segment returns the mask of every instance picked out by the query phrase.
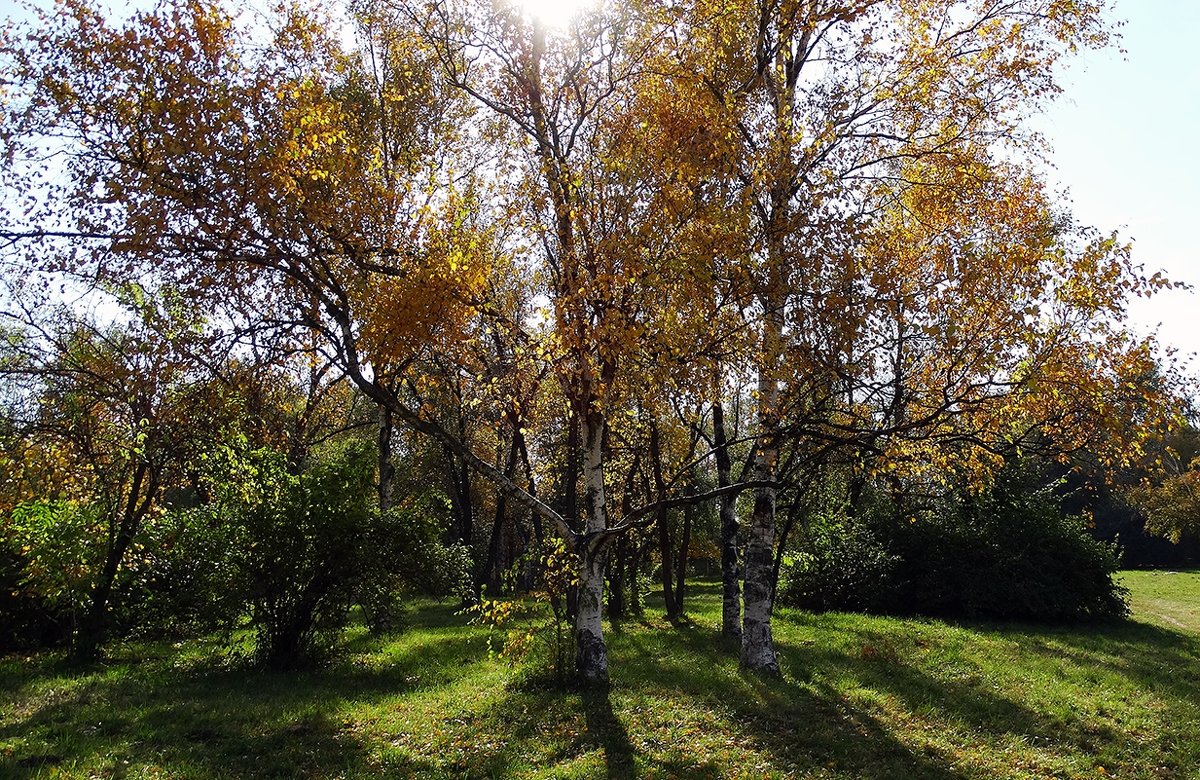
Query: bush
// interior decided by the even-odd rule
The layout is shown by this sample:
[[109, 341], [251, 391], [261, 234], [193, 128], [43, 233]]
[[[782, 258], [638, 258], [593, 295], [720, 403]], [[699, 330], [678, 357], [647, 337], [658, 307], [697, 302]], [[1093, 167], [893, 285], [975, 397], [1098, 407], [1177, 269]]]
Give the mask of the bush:
[[[382, 516], [374, 505], [374, 450], [361, 443], [331, 449], [301, 474], [293, 474], [285, 457], [276, 451], [227, 447], [206, 455], [200, 462], [212, 501], [202, 504], [195, 494], [147, 517], [123, 559], [110, 601], [113, 627], [118, 635], [193, 635], [235, 628], [248, 617], [255, 634], [255, 659], [266, 666], [284, 668], [305, 665], [320, 659], [335, 641], [353, 605], [360, 605], [371, 629], [391, 629], [405, 602], [414, 596], [465, 597], [470, 591], [470, 557], [465, 547], [440, 542], [450, 508], [437, 492], [408, 497]], [[104, 557], [105, 524], [98, 505], [31, 500], [0, 517], [0, 650], [34, 649], [67, 642], [87, 610]]]
[[289, 473], [282, 455], [262, 450], [236, 466], [247, 478], [230, 493], [220, 510], [237, 530], [230, 581], [245, 594], [256, 636], [255, 659], [270, 668], [292, 668], [318, 662], [336, 641], [353, 605], [361, 605], [369, 625], [377, 631], [392, 627], [403, 601], [415, 593], [440, 597], [463, 594], [470, 563], [463, 548], [443, 545], [438, 541], [447, 509], [445, 500], [433, 493], [405, 501], [382, 516], [374, 505], [374, 454], [367, 445], [354, 445], [332, 452], [298, 476]]
[[195, 635], [232, 627], [244, 613], [244, 589], [235, 557], [240, 546], [245, 542], [243, 529], [232, 523], [214, 505], [171, 509], [147, 523], [132, 547], [129, 583], [122, 599], [114, 608], [116, 621], [122, 633], [135, 633], [146, 636]]
[[295, 668], [317, 661], [344, 623], [353, 598], [353, 586], [363, 559], [370, 522], [371, 471], [368, 459], [353, 450], [298, 475], [289, 473], [283, 455], [268, 450], [251, 453], [241, 466], [254, 477], [250, 485], [241, 485], [241, 502], [226, 501], [221, 509], [238, 530], [239, 539], [232, 561], [238, 582], [250, 607], [252, 625], [256, 633], [255, 660], [269, 668]]
[[841, 518], [830, 519], [822, 517], [813, 522], [802, 550], [784, 558], [784, 573], [778, 598], [783, 603], [817, 611], [876, 611], [888, 599], [899, 559], [887, 550], [866, 525]]
[[98, 506], [65, 501], [28, 501], [14, 507], [0, 522], [0, 622], [5, 628], [0, 634], [0, 650], [30, 649], [63, 643], [70, 638], [89, 601], [103, 557], [104, 524]]
[[467, 599], [472, 593], [471, 576], [472, 561], [468, 548], [460, 544], [445, 545], [440, 541], [450, 509], [448, 501], [440, 493], [431, 492], [406, 498], [380, 516], [376, 515], [368, 530], [367, 551], [354, 598], [362, 608], [368, 626], [374, 633], [394, 628], [405, 602], [413, 596]]
[[1035, 487], [1034, 474], [1024, 466], [1012, 466], [1000, 474], [990, 491], [974, 498], [962, 491], [953, 492], [917, 511], [876, 495], [859, 517], [814, 524], [787, 568], [780, 592], [781, 603], [816, 610], [836, 609], [879, 613], [1062, 621], [1119, 617], [1128, 613], [1124, 590], [1112, 580], [1120, 560], [1115, 546], [1092, 539], [1080, 517], [1062, 515], [1053, 489]]

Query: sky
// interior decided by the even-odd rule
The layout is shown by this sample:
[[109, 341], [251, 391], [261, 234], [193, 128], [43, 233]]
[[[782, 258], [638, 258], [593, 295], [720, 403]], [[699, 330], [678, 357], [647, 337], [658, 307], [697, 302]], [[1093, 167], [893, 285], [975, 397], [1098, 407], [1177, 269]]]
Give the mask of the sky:
[[[1077, 220], [1105, 231], [1117, 230], [1134, 245], [1134, 258], [1150, 272], [1164, 270], [1169, 278], [1200, 287], [1200, 0], [1116, 0], [1111, 17], [1122, 21], [1120, 51], [1089, 52], [1076, 59], [1060, 79], [1065, 91], [1055, 107], [1033, 123], [1052, 141], [1054, 168], [1050, 177], [1069, 190]], [[1200, 353], [1200, 290], [1172, 291], [1134, 305], [1130, 317], [1141, 332], [1157, 327], [1160, 343], [1187, 353]]]

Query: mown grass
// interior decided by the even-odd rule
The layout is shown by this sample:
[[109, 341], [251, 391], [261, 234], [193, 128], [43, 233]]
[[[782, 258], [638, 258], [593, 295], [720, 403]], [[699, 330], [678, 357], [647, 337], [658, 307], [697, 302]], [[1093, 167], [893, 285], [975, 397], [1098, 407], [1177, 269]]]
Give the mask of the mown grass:
[[0, 777], [25, 778], [689, 777], [906, 778], [1200, 778], [1200, 643], [1195, 606], [1200, 584], [1198, 575], [1128, 574], [1136, 621], [1100, 626], [965, 624], [781, 611], [775, 624], [783, 674], [776, 680], [743, 671], [716, 635], [720, 603], [716, 585], [694, 585], [690, 623], [671, 627], [651, 608], [645, 617], [609, 627], [613, 683], [607, 690], [571, 691], [540, 685], [535, 674], [488, 657], [486, 630], [466, 625], [450, 606], [422, 605], [410, 612], [407, 629], [382, 638], [353, 635], [339, 664], [316, 673], [276, 674], [229, 667], [213, 644], [131, 645], [118, 649], [104, 666], [85, 673], [64, 672], [53, 654], [0, 661]]

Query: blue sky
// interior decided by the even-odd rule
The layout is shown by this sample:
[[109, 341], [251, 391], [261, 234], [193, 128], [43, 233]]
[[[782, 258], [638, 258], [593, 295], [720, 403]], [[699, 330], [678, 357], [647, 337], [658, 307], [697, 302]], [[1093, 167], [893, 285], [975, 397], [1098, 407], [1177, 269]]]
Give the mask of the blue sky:
[[[1117, 0], [1111, 15], [1124, 21], [1121, 44], [1125, 51], [1088, 52], [1072, 63], [1061, 78], [1066, 91], [1056, 106], [1034, 124], [1052, 140], [1056, 170], [1050, 176], [1069, 189], [1078, 220], [1106, 231], [1115, 229], [1134, 242], [1134, 257], [1151, 271], [1165, 270], [1170, 278], [1200, 287], [1200, 3], [1196, 0]], [[1134, 305], [1132, 318], [1140, 330], [1159, 326], [1160, 342], [1187, 352], [1200, 352], [1200, 291], [1174, 291]]]

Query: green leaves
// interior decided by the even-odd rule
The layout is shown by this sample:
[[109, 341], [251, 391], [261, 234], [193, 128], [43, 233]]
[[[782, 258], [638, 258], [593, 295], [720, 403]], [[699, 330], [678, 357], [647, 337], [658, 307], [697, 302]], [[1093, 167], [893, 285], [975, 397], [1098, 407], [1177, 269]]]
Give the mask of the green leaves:
[[26, 595], [44, 601], [52, 610], [78, 616], [87, 604], [104, 558], [106, 533], [106, 524], [102, 509], [98, 504], [83, 505], [67, 501], [30, 501], [17, 505], [4, 517], [0, 532], [0, 542], [15, 551], [23, 563], [21, 583]]

